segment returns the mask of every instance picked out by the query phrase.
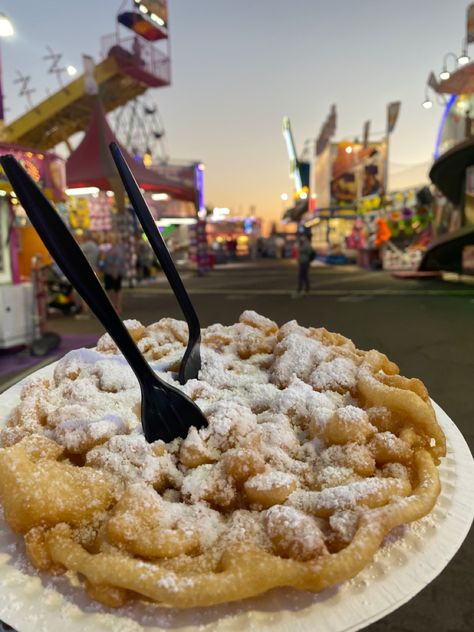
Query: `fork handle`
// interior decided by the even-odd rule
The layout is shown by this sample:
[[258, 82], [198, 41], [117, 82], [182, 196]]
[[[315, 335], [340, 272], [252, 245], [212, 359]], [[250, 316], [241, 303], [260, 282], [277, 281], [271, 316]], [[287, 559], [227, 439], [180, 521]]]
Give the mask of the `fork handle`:
[[112, 142], [109, 147], [127, 193], [147, 237], [173, 290], [187, 321], [189, 329], [189, 338], [188, 349], [195, 342], [200, 340], [200, 325], [199, 320], [185, 287], [171, 257], [167, 247], [158, 229], [136, 181], [127, 164], [117, 144]]
[[140, 383], [153, 377], [162, 384], [161, 380], [154, 373], [138, 349], [119, 316], [116, 312], [81, 249], [59, 215], [30, 177], [11, 154], [0, 157], [1, 164], [31, 222], [62, 271], [91, 309], [110, 335], [130, 365]]

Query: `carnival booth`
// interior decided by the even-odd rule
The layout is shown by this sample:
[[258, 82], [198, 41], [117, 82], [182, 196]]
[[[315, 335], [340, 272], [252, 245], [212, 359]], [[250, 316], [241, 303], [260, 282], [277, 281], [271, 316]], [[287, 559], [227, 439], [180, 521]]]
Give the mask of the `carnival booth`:
[[[40, 261], [44, 266], [52, 262], [50, 256], [36, 232], [31, 226], [4, 173], [0, 168], [0, 348], [7, 348], [27, 344], [33, 340], [35, 332], [36, 296], [31, 280], [33, 260]], [[0, 143], [0, 154], [13, 154], [32, 178], [42, 189], [47, 197], [54, 202], [59, 209], [64, 209], [64, 192], [65, 178], [64, 161], [54, 154], [41, 152], [32, 148], [4, 143]]]
[[311, 231], [311, 243], [319, 258], [330, 264], [342, 264], [354, 262], [356, 257], [356, 251], [360, 244], [352, 243], [349, 238], [354, 228], [354, 223], [357, 218], [357, 214], [353, 208], [325, 208], [317, 209], [304, 217], [304, 226]]
[[357, 261], [360, 266], [366, 268], [381, 267], [386, 270], [395, 271], [414, 271], [418, 269], [421, 260], [433, 237], [434, 199], [428, 187], [422, 187], [418, 189], [407, 189], [391, 193], [383, 198], [377, 197], [363, 200], [352, 230], [346, 241], [349, 246], [357, 250]]
[[212, 256], [215, 263], [224, 263], [244, 257], [256, 258], [257, 254], [257, 246], [258, 240], [261, 234], [261, 220], [253, 217], [241, 218], [243, 217], [230, 217], [224, 218], [212, 216], [208, 219], [206, 228], [207, 236], [207, 240], [210, 245]]
[[[88, 230], [100, 246], [106, 247], [108, 237], [111, 231], [120, 233], [126, 248], [128, 268], [126, 278], [131, 281], [135, 278], [137, 237], [141, 237], [141, 229], [131, 209], [127, 206], [123, 185], [108, 147], [112, 141], [117, 142], [115, 136], [108, 123], [100, 100], [96, 97], [92, 110], [88, 128], [82, 141], [69, 157], [66, 164], [66, 174], [69, 198], [68, 207], [69, 223], [74, 230]], [[177, 226], [185, 218], [194, 223], [197, 218], [197, 209], [199, 205], [199, 191], [198, 182], [199, 162], [188, 166], [185, 176], [183, 168], [171, 172], [170, 165], [161, 165], [146, 167], [141, 156], [132, 157], [125, 149], [120, 148], [146, 198], [158, 224], [163, 217], [160, 213], [170, 211], [177, 214], [175, 218]]]
[[363, 142], [344, 140], [337, 142], [325, 142], [316, 155], [313, 170], [313, 186], [314, 194], [310, 195], [309, 211], [303, 218], [304, 226], [311, 230], [312, 245], [319, 258], [330, 264], [339, 264], [352, 263], [362, 258], [368, 260], [363, 264], [372, 267], [371, 253], [358, 220], [361, 207], [366, 200], [379, 199], [384, 195], [387, 144], [385, 139], [375, 142]]

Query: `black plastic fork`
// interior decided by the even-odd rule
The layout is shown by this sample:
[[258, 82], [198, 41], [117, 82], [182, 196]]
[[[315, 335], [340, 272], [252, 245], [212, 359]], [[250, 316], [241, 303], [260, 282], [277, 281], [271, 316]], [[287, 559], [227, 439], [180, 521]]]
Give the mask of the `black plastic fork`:
[[181, 384], [185, 384], [187, 380], [197, 378], [201, 365], [200, 342], [201, 337], [199, 320], [191, 301], [164, 241], [158, 229], [137, 183], [117, 143], [112, 142], [109, 147], [128, 196], [138, 218], [176, 297], [188, 324], [189, 334], [188, 343], [181, 362], [178, 378]]
[[161, 439], [168, 442], [179, 436], [185, 437], [190, 427], [194, 426], [199, 429], [207, 424], [207, 420], [196, 404], [182, 392], [159, 378], [142, 355], [106, 295], [97, 277], [79, 246], [57, 212], [30, 177], [11, 154], [0, 157], [1, 164], [31, 222], [51, 254], [66, 276], [86, 302], [115, 342], [137, 377], [141, 390], [141, 419], [144, 435], [149, 443]]

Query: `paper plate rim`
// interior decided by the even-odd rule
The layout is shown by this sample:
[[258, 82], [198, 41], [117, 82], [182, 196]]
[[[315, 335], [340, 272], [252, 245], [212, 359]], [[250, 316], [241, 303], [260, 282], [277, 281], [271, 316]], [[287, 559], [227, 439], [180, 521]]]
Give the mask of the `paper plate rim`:
[[[199, 609], [199, 615], [214, 610], [223, 614], [208, 621], [183, 624], [173, 621], [173, 616], [166, 616], [163, 624], [149, 620], [144, 624], [128, 617], [133, 611], [133, 606], [115, 611], [95, 607], [101, 612], [87, 612], [69, 602], [66, 596], [58, 591], [56, 586], [41, 583], [10, 564], [8, 553], [0, 551], [0, 618], [21, 632], [59, 632], [65, 628], [65, 613], [58, 612], [58, 606], [66, 607], [68, 632], [110, 630], [116, 632], [153, 632], [165, 629], [175, 629], [181, 632], [201, 631], [224, 632], [237, 629], [241, 626], [259, 631], [286, 632], [289, 624], [298, 632], [313, 632], [316, 622], [319, 632], [355, 632], [380, 619], [402, 606], [422, 590], [441, 573], [460, 547], [468, 533], [474, 518], [474, 461], [466, 441], [452, 420], [434, 401], [433, 404], [437, 417], [447, 436], [448, 452], [440, 468], [443, 491], [433, 512], [438, 512], [440, 522], [433, 530], [429, 540], [407, 560], [404, 550], [410, 541], [415, 548], [419, 546], [421, 537], [409, 531], [380, 556], [354, 579], [318, 596], [278, 589], [254, 599], [210, 609]], [[4, 411], [3, 404], [9, 402], [10, 408], [18, 400], [22, 385], [33, 377], [49, 377], [58, 362], [52, 362], [0, 394], [0, 410]], [[287, 594], [297, 599], [306, 595], [312, 603], [293, 610], [289, 602], [279, 609]], [[34, 616], [24, 606], [33, 600]], [[5, 420], [2, 412], [0, 427]], [[396, 598], [390, 598], [391, 593], [398, 594]], [[255, 610], [248, 604], [257, 604]]]

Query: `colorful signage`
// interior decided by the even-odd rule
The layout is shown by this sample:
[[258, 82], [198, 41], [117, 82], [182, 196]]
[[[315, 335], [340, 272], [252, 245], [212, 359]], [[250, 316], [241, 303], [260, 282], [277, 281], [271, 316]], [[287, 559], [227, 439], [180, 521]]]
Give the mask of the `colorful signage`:
[[[18, 160], [28, 174], [40, 187], [44, 187], [45, 183], [45, 167], [44, 154], [30, 151], [18, 150], [8, 146], [2, 146], [0, 149], [0, 154], [11, 154]], [[5, 183], [9, 186], [9, 182], [2, 168], [0, 166], [0, 182]]]
[[331, 145], [330, 162], [331, 166], [330, 177], [330, 207], [355, 206], [363, 199], [370, 196], [384, 196], [384, 177], [386, 146], [384, 142], [368, 143], [366, 147], [359, 143], [350, 143], [345, 141]]
[[70, 197], [68, 204], [68, 215], [69, 225], [74, 229], [87, 229], [90, 225], [90, 212], [88, 199], [85, 197]]
[[[4, 143], [0, 143], [0, 155], [5, 154], [12, 154], [20, 163], [33, 180], [43, 189], [47, 196], [55, 200], [63, 200], [65, 187], [65, 164], [64, 160], [54, 154], [46, 153], [42, 153], [36, 150], [29, 150], [26, 148], [20, 148]], [[6, 189], [10, 190], [11, 186], [2, 168], [0, 166], [0, 189]]]
[[45, 154], [44, 164], [45, 170], [45, 184], [44, 191], [49, 198], [59, 201], [65, 199], [66, 177], [66, 167], [65, 160], [53, 154]]
[[210, 262], [209, 249], [207, 239], [206, 224], [207, 224], [205, 219], [199, 219], [197, 222], [189, 227], [190, 235], [190, 245], [189, 252], [190, 258], [196, 265], [198, 274], [200, 275], [210, 271]]

